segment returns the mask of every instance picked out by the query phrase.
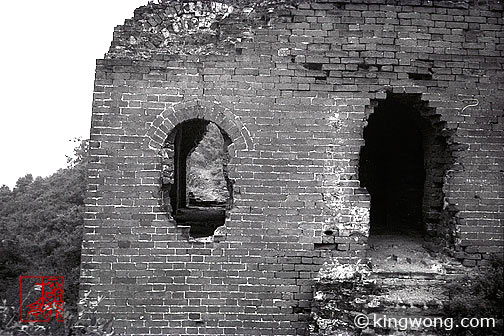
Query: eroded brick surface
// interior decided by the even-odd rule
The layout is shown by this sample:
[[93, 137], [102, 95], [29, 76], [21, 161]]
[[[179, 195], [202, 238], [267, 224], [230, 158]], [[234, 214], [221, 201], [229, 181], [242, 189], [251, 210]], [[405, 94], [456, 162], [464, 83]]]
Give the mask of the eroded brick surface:
[[[135, 17], [116, 29], [110, 52], [97, 63], [91, 134], [91, 156], [82, 267], [82, 290], [106, 296], [98, 311], [114, 318], [115, 331], [133, 335], [302, 335], [306, 329], [312, 298], [313, 278], [324, 261], [364, 258], [368, 247], [370, 195], [359, 183], [359, 154], [365, 143], [363, 130], [375, 107], [391, 93], [415, 94], [427, 108], [422, 112], [436, 138], [450, 148], [448, 158], [440, 161], [431, 189], [438, 193], [427, 201], [439, 206], [431, 217], [446, 230], [435, 230], [466, 266], [484, 264], [490, 253], [502, 252], [503, 182], [503, 114], [504, 106], [502, 5], [495, 1], [325, 1], [301, 4], [295, 9], [270, 13], [271, 18], [234, 30], [224, 24], [241, 16], [218, 14], [225, 31], [224, 43], [204, 24], [204, 35], [177, 37], [167, 22], [173, 11], [165, 5], [140, 7], [135, 13]], [[211, 242], [190, 241], [187, 227], [178, 227], [166, 210], [161, 193], [163, 178], [170, 180], [165, 143], [176, 124], [199, 117], [215, 123], [230, 136], [228, 175], [233, 182], [233, 207]], [[200, 42], [211, 35], [213, 43]]]

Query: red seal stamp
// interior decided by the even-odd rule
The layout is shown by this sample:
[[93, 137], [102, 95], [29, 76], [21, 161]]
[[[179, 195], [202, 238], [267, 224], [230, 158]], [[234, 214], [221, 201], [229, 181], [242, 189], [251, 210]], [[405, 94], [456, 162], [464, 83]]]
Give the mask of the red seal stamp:
[[55, 317], [58, 322], [64, 322], [64, 277], [60, 276], [20, 276], [20, 322], [50, 322], [53, 311]]

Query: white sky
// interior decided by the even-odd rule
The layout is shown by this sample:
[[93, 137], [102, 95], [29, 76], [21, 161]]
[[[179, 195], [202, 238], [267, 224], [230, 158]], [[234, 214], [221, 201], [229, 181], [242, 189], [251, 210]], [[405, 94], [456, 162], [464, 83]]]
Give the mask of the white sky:
[[0, 8], [2, 15], [0, 22], [0, 72], [0, 185], [5, 184], [12, 188], [18, 178], [30, 173], [36, 176], [46, 176], [66, 166], [66, 155], [71, 155], [76, 143], [69, 141], [76, 137], [88, 138], [89, 134], [95, 64], [95, 59], [101, 59], [109, 48], [115, 26], [123, 24], [124, 20], [132, 17], [135, 8], [147, 4], [148, 0], [25, 0], [21, 1], [2, 1]]

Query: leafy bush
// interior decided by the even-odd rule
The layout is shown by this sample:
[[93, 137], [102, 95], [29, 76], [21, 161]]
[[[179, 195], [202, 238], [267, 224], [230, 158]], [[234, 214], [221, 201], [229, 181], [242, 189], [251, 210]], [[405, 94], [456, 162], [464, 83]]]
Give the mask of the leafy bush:
[[[66, 336], [74, 336], [78, 335], [85, 336], [112, 336], [116, 333], [111, 329], [113, 320], [102, 318], [96, 316], [96, 309], [102, 300], [101, 296], [95, 299], [91, 299], [88, 292], [77, 303], [80, 309], [79, 315], [67, 311], [65, 314], [64, 324], [54, 321], [42, 324], [33, 322], [29, 323], [20, 323], [19, 320], [18, 310], [13, 306], [7, 306], [5, 299], [0, 306], [0, 336], [16, 336], [20, 335], [41, 336], [53, 336], [57, 335]], [[85, 317], [81, 312], [86, 311]]]
[[476, 335], [502, 335], [504, 330], [502, 322], [504, 311], [504, 261], [502, 257], [496, 257], [492, 260], [489, 268], [465, 276], [457, 280], [452, 281], [448, 286], [448, 291], [449, 301], [445, 303], [444, 307], [446, 316], [451, 317], [459, 321], [463, 318], [494, 318], [498, 319], [496, 328], [461, 328], [451, 331], [450, 335], [459, 335], [463, 336]]

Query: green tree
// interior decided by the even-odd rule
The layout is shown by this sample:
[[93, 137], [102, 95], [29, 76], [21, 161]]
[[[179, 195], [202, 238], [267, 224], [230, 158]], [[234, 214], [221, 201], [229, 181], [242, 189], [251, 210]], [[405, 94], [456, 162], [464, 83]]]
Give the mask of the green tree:
[[78, 294], [85, 191], [86, 187], [87, 141], [81, 141], [75, 151], [75, 158], [70, 159], [68, 168], [59, 170], [50, 176], [33, 178], [31, 174], [19, 178], [12, 191], [6, 186], [0, 187], [0, 299], [6, 299], [8, 305], [15, 306], [19, 305], [19, 275], [57, 275], [65, 277], [65, 296], [66, 310], [75, 311]]

